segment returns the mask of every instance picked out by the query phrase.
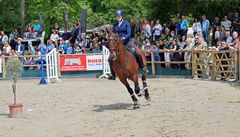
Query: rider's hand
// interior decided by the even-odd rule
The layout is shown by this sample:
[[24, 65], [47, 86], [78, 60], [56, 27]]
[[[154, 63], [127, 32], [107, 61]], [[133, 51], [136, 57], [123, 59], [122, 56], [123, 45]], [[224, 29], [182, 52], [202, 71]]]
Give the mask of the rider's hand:
[[122, 37], [121, 40], [124, 41], [125, 41], [125, 37]]

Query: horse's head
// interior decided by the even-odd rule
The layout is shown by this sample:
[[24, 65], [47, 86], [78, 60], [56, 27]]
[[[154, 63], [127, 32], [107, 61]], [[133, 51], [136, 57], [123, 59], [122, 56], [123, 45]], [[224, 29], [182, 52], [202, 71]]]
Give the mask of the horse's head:
[[109, 44], [110, 53], [109, 60], [116, 60], [118, 55], [120, 54], [120, 48], [121, 44], [120, 46], [121, 43], [122, 45], [121, 40], [117, 32], [112, 28], [108, 29], [107, 28], [108, 40], [108, 46]]

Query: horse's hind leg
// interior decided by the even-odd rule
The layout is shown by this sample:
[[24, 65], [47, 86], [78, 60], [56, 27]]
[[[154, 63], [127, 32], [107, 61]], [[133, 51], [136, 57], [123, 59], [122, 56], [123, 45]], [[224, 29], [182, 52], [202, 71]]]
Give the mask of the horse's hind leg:
[[138, 100], [135, 95], [132, 89], [126, 79], [122, 80], [124, 79], [119, 78], [121, 82], [125, 85], [131, 97], [134, 104], [134, 109], [139, 108], [140, 108], [138, 102]]
[[146, 79], [146, 74], [144, 73], [143, 72], [142, 77], [143, 89], [143, 93], [144, 95], [146, 100], [150, 101], [151, 100], [148, 90]]

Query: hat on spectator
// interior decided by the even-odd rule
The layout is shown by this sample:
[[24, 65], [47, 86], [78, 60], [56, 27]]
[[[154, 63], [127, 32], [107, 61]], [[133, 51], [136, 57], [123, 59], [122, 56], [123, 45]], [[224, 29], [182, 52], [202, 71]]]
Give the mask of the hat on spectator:
[[32, 45], [32, 41], [28, 41], [28, 44], [31, 45]]
[[16, 39], [22, 41], [22, 38], [19, 37]]

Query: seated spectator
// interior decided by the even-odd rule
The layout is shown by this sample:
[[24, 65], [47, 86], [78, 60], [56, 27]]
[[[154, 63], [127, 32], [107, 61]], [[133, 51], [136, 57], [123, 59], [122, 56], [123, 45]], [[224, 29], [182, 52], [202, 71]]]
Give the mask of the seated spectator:
[[31, 24], [30, 23], [27, 27], [26, 31], [24, 35], [27, 39], [29, 39], [33, 37], [34, 37], [34, 33], [33, 35], [34, 32]]
[[230, 34], [230, 31], [226, 31], [225, 35], [226, 37], [225, 36], [226, 42], [226, 43], [229, 47], [233, 41], [233, 39]]
[[46, 45], [43, 43], [41, 43], [38, 48], [39, 48], [38, 56], [39, 55], [41, 56], [39, 57], [34, 59], [34, 64], [41, 64], [41, 60], [43, 59], [43, 63], [45, 64], [46, 63], [46, 59], [44, 55], [46, 55], [47, 51], [46, 53]]
[[68, 41], [64, 41], [64, 39], [60, 38], [60, 43], [58, 48], [60, 48], [58, 50], [60, 54], [65, 54], [67, 50], [68, 44], [67, 45]]
[[[27, 56], [24, 56], [23, 63], [25, 65], [32, 65], [33, 63], [33, 56], [31, 56], [32, 54], [31, 55], [31, 50], [28, 50], [26, 54], [25, 55]], [[28, 67], [24, 67], [27, 69], [29, 69], [29, 66], [26, 66]]]
[[73, 54], [73, 50], [71, 45], [69, 44], [66, 51], [66, 54]]
[[52, 39], [52, 42], [56, 45], [58, 45], [59, 36], [56, 32], [55, 30], [52, 30], [53, 33], [51, 34], [50, 39], [51, 41]]
[[29, 41], [28, 44], [28, 51], [32, 54], [30, 55], [35, 55], [35, 49], [32, 44], [32, 41]]
[[51, 39], [47, 41], [46, 53], [47, 52], [48, 53], [55, 48], [55, 47]]
[[70, 39], [72, 35], [70, 32], [69, 33], [65, 27], [64, 32], [61, 37], [63, 37], [61, 38], [65, 41]]
[[37, 50], [38, 51], [40, 51], [42, 48], [46, 53], [46, 45], [42, 42], [41, 42], [38, 47]]
[[16, 50], [16, 54], [19, 56], [23, 56], [24, 54], [24, 45], [21, 43], [22, 39], [20, 38], [17, 39], [17, 44], [15, 50]]
[[92, 53], [101, 53], [102, 52], [98, 43], [96, 44], [94, 44], [94, 49], [93, 47]]
[[11, 54], [11, 47], [8, 43], [7, 40], [5, 43], [4, 41], [3, 54], [5, 56], [10, 56]]
[[233, 26], [233, 31], [235, 31], [239, 33], [240, 33], [240, 19], [239, 12], [235, 12], [234, 18], [232, 20], [233, 25], [232, 23]]

